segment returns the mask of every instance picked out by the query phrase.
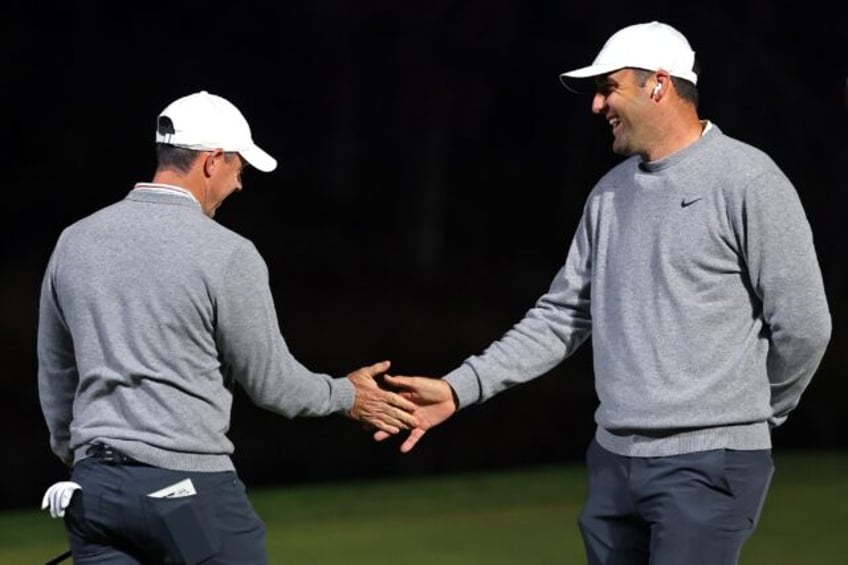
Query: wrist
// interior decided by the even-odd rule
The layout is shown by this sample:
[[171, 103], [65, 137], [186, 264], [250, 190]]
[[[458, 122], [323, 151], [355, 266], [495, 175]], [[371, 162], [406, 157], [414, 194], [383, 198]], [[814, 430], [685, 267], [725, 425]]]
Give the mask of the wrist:
[[454, 413], [458, 411], [459, 409], [459, 400], [455, 390], [454, 389], [449, 383], [446, 383], [450, 390], [453, 407], [453, 411]]

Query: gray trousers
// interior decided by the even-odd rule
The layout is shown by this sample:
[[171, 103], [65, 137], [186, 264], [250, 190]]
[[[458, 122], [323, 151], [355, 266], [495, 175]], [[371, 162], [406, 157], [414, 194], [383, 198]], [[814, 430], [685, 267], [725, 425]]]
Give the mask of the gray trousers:
[[[265, 551], [264, 526], [247, 499], [244, 486], [233, 471], [207, 473], [174, 471], [138, 464], [108, 463], [90, 457], [75, 464], [71, 479], [82, 486], [82, 491], [75, 492], [65, 516], [65, 524], [75, 564], [178, 564], [263, 564], [267, 562]], [[188, 478], [192, 480], [196, 495], [175, 498], [151, 498], [148, 494]]]
[[589, 478], [588, 497], [578, 521], [590, 565], [736, 565], [743, 544], [756, 527], [774, 469], [770, 450], [740, 451], [722, 449], [665, 457], [627, 457], [614, 454], [604, 449], [593, 440], [587, 452]]

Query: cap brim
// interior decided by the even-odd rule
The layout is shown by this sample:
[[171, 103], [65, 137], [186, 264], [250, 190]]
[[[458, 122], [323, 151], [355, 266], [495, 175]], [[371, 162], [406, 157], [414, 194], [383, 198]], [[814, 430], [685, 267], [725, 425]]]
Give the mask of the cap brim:
[[624, 67], [608, 64], [596, 64], [566, 72], [559, 75], [560, 81], [566, 89], [574, 93], [580, 93], [586, 91], [578, 89], [578, 85], [586, 84], [585, 80], [613, 72]]
[[247, 149], [238, 151], [239, 153], [245, 161], [258, 170], [264, 172], [272, 172], [277, 166], [277, 161], [266, 152], [254, 144]]

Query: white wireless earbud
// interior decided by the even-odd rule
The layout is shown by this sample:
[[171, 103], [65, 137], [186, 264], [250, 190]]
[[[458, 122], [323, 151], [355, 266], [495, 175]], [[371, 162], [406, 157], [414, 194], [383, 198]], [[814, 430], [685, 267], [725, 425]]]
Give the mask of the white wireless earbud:
[[658, 82], [657, 82], [655, 86], [653, 88], [651, 92], [650, 97], [653, 98], [660, 92], [662, 88], [662, 84]]

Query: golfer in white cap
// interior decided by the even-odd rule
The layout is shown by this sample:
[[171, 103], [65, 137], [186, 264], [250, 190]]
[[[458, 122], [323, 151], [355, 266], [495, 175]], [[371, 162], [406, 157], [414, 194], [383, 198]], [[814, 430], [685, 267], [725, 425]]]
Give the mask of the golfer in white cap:
[[254, 143], [247, 121], [235, 105], [204, 90], [176, 100], [158, 116], [156, 134], [158, 165], [152, 182], [138, 183], [126, 197], [63, 230], [43, 278], [38, 332], [39, 394], [53, 452], [72, 469], [71, 480], [55, 484], [44, 495], [43, 505], [54, 516], [64, 516], [74, 563], [150, 563], [265, 564], [264, 524], [252, 509], [230, 458], [234, 448], [227, 436], [234, 386], [241, 386], [256, 405], [287, 417], [343, 414], [391, 434], [415, 424], [410, 401], [379, 388], [373, 379], [389, 367], [388, 361], [374, 364], [339, 378], [311, 372], [293, 357], [279, 331], [265, 263], [251, 242], [210, 219], [227, 196], [242, 188], [241, 173], [247, 163], [264, 172], [273, 171], [277, 162]]
[[608, 121], [615, 152], [627, 158], [602, 177], [589, 196], [564, 264], [546, 293], [511, 330], [485, 350], [442, 378], [385, 377], [422, 407], [415, 413], [419, 423], [401, 447], [409, 452], [428, 429], [447, 419], [457, 410], [483, 401], [508, 388], [544, 374], [566, 358], [591, 336], [597, 396], [596, 433], [588, 451], [589, 489], [579, 521], [589, 564], [730, 565], [737, 562], [743, 543], [755, 529], [773, 471], [770, 430], [787, 420], [818, 366], [830, 337], [831, 322], [810, 229], [796, 191], [774, 162], [763, 152], [724, 134], [716, 125], [698, 118], [695, 55], [685, 36], [667, 24], [652, 22], [627, 27], [612, 35], [591, 65], [564, 73], [561, 78], [573, 90], [588, 82], [593, 89], [592, 111]]

